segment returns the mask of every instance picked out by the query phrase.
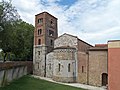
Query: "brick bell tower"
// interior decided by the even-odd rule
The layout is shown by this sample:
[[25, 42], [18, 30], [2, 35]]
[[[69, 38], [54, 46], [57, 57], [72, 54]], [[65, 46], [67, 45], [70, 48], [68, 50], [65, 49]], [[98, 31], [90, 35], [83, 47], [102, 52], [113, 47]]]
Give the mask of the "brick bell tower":
[[46, 54], [50, 52], [54, 49], [54, 40], [58, 37], [57, 22], [57, 18], [46, 12], [41, 12], [43, 13], [40, 13], [36, 15], [35, 16], [35, 23], [34, 38], [34, 43], [33, 62], [34, 68], [33, 72], [36, 76], [37, 75], [44, 77], [46, 76]]

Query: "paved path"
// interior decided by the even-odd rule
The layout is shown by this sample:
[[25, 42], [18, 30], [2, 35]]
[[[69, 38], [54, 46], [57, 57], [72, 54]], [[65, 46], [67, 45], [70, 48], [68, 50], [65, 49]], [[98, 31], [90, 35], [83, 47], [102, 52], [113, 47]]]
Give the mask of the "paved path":
[[97, 87], [83, 84], [77, 83], [63, 83], [54, 81], [50, 78], [43, 77], [32, 75], [34, 78], [37, 78], [45, 80], [56, 83], [60, 84], [67, 85], [71, 86], [85, 89], [90, 90], [106, 90], [105, 87]]

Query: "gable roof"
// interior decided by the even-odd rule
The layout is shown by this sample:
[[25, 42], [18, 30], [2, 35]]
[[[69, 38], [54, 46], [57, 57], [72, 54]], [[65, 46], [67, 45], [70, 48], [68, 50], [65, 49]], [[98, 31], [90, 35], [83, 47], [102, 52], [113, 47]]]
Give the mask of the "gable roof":
[[93, 47], [92, 45], [80, 39], [76, 36], [69, 34], [65, 33], [61, 35], [57, 38], [63, 37], [61, 36], [67, 35], [72, 37], [77, 38], [77, 40], [81, 41], [87, 44], [88, 45], [92, 46]]
[[57, 38], [63, 37], [62, 36], [66, 35], [76, 38], [78, 37], [70, 34], [65, 33], [61, 35]]
[[34, 15], [37, 16], [41, 14], [45, 14], [44, 13], [49, 15], [57, 19], [56, 17], [45, 11], [43, 12], [42, 12], [38, 14]]

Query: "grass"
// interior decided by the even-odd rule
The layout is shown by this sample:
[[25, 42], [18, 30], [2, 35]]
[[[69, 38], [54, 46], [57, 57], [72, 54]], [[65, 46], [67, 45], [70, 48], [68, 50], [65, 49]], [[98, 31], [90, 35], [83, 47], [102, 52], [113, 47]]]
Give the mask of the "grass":
[[86, 89], [77, 88], [69, 86], [58, 84], [50, 82], [43, 80], [37, 79], [27, 75], [28, 76], [25, 76], [17, 80], [15, 80], [11, 83], [8, 85], [4, 87], [0, 87], [0, 90], [84, 90]]

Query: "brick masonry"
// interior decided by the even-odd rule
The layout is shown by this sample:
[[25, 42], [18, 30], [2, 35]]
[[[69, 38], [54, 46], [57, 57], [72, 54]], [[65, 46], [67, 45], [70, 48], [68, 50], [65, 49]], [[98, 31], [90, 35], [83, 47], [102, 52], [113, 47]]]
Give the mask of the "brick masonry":
[[[51, 52], [53, 50], [54, 46], [54, 40], [58, 37], [57, 26], [57, 18], [56, 18], [50, 14], [46, 12], [42, 12], [42, 13], [36, 15], [35, 18], [35, 23], [34, 38], [34, 43], [33, 58], [34, 69], [33, 73], [36, 75], [42, 76], [42, 77], [46, 76], [46, 57], [47, 53]], [[41, 33], [39, 35], [38, 30], [41, 29]], [[51, 37], [50, 31], [53, 32]], [[38, 20], [42, 21], [39, 24]]]

